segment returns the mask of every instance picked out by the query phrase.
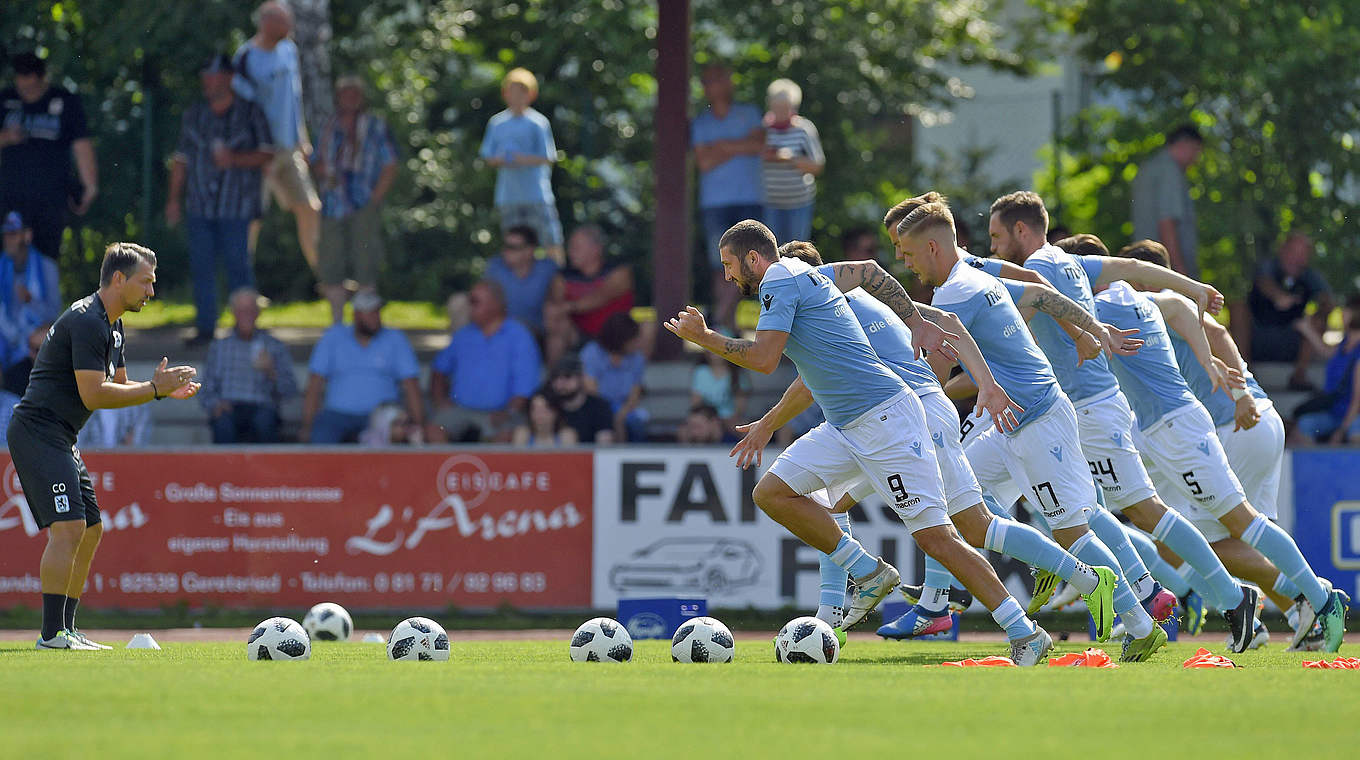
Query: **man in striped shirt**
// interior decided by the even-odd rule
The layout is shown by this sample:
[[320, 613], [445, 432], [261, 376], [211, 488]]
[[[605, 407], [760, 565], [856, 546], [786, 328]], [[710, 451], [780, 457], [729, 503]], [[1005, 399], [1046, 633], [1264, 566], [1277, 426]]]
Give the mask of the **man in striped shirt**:
[[209, 415], [214, 443], [225, 444], [242, 442], [275, 443], [279, 440], [279, 407], [282, 402], [298, 395], [299, 389], [288, 349], [281, 341], [255, 326], [261, 310], [259, 292], [247, 286], [233, 292], [229, 301], [236, 326], [229, 335], [217, 340], [210, 346], [202, 377], [203, 386], [199, 394], [200, 402]]

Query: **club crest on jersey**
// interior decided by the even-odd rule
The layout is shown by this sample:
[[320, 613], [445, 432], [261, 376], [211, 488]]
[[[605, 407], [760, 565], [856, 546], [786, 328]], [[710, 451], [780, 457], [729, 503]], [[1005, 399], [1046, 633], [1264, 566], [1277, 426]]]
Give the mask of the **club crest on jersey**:
[[1209, 455], [1210, 445], [1207, 440], [1203, 440], [1197, 444], [1197, 448], [1204, 454]]
[[766, 311], [769, 311], [771, 308], [773, 299], [772, 295], [767, 293], [762, 298], [763, 306]]
[[1059, 461], [1062, 461], [1062, 449], [1061, 445], [1057, 445], [1059, 446], [1054, 446], [1049, 449], [1051, 454]]

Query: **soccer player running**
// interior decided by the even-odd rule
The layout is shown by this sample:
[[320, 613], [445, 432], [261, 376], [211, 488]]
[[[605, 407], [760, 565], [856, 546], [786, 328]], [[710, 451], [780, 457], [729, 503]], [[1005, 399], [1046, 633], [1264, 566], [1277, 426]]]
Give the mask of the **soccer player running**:
[[[1133, 414], [1104, 355], [1082, 362], [1072, 337], [1045, 314], [1036, 314], [1029, 323], [1037, 343], [1051, 362], [1060, 385], [1076, 409], [1082, 451], [1109, 509], [1095, 510], [1090, 517], [1091, 528], [1115, 554], [1136, 595], [1157, 621], [1166, 620], [1174, 611], [1175, 601], [1152, 577], [1131, 539], [1111, 511], [1122, 511], [1129, 520], [1190, 562], [1207, 582], [1211, 602], [1228, 617], [1234, 653], [1246, 650], [1255, 629], [1256, 590], [1241, 585], [1229, 574], [1204, 537], [1188, 520], [1162, 502], [1133, 443]], [[989, 230], [992, 251], [1001, 258], [973, 262], [993, 275], [1020, 279], [1037, 275], [1094, 315], [1093, 290], [1117, 280], [1139, 281], [1149, 287], [1173, 289], [1196, 301], [1201, 310], [1221, 308], [1222, 298], [1215, 289], [1171, 271], [1131, 259], [1102, 256], [1074, 256], [1046, 241], [1048, 217], [1043, 201], [1035, 192], [1019, 191], [998, 198], [991, 207]], [[1189, 595], [1183, 600], [1193, 632], [1198, 632], [1194, 622], [1202, 619], [1202, 607]], [[1053, 584], [1035, 584], [1050, 589]]]
[[[845, 298], [830, 279], [802, 261], [778, 258], [776, 239], [764, 224], [748, 219], [728, 229], [718, 243], [725, 279], [733, 281], [746, 296], [759, 294], [761, 311], [754, 340], [730, 338], [708, 329], [700, 311], [690, 306], [665, 324], [669, 331], [738, 365], [767, 374], [777, 367], [782, 353], [790, 357], [827, 419], [784, 450], [756, 485], [752, 495], [757, 506], [807, 544], [828, 555], [854, 578], [857, 588], [846, 623], [858, 622], [898, 585], [899, 573], [841, 530], [827, 509], [806, 495], [862, 475], [908, 527], [919, 547], [950, 570], [989, 610], [1011, 640], [1011, 657], [1019, 665], [1036, 665], [1053, 645], [1047, 633], [1035, 626], [983, 558], [966, 545], [949, 523], [935, 455], [920, 402], [903, 381], [877, 358]], [[911, 328], [914, 350], [927, 349], [958, 358], [948, 339], [959, 338], [923, 318], [907, 300], [902, 320]], [[1010, 415], [1011, 401], [999, 387], [980, 388], [978, 405], [994, 417]]]
[[[1190, 389], [1209, 414], [1229, 464], [1241, 484], [1248, 503], [1273, 522], [1278, 518], [1278, 497], [1284, 452], [1284, 424], [1269, 397], [1251, 374], [1228, 330], [1207, 314], [1197, 314], [1193, 304], [1170, 291], [1152, 292], [1139, 288], [1160, 308], [1179, 371]], [[1260, 585], [1284, 613], [1295, 634], [1289, 649], [1315, 651], [1326, 646], [1320, 625], [1300, 630], [1300, 619], [1306, 598], [1298, 587], [1260, 552], [1229, 534], [1227, 528], [1208, 512], [1188, 504], [1190, 521], [1204, 534], [1230, 573]], [[1155, 241], [1141, 240], [1120, 249], [1118, 257], [1131, 258], [1166, 268], [1168, 259], [1165, 247]], [[1163, 568], [1192, 588], [1204, 588], [1206, 582], [1193, 567]], [[1222, 372], [1241, 376], [1241, 385], [1217, 386], [1205, 365], [1211, 362]], [[1270, 635], [1259, 621], [1250, 649], [1264, 644]], [[1073, 243], [1104, 247], [1093, 235]], [[1154, 478], [1162, 488], [1163, 473], [1153, 472]]]
[[[1192, 505], [1216, 518], [1230, 533], [1262, 553], [1302, 591], [1306, 601], [1300, 608], [1299, 628], [1305, 635], [1316, 621], [1322, 629], [1325, 651], [1337, 651], [1343, 638], [1346, 609], [1346, 598], [1315, 575], [1293, 540], [1283, 529], [1255, 510], [1229, 464], [1209, 414], [1191, 392], [1179, 370], [1164, 320], [1156, 303], [1124, 281], [1116, 281], [1094, 298], [1099, 319], [1126, 329], [1138, 329], [1146, 342], [1138, 355], [1117, 357], [1112, 367], [1138, 419], [1137, 448], [1150, 459], [1169, 495], [1178, 503]], [[1197, 357], [1211, 376], [1217, 372], [1207, 356]]]
[[[825, 264], [813, 244], [799, 241], [780, 247], [780, 256], [801, 259], [832, 280], [840, 288], [878, 357], [908, 385], [921, 401], [945, 489], [946, 509], [955, 527], [969, 544], [1001, 553], [1045, 569], [1070, 582], [1081, 591], [1095, 620], [1111, 620], [1117, 575], [1112, 568], [1086, 566], [1033, 527], [1008, 518], [995, 516], [984, 506], [981, 488], [965, 457], [958, 437], [959, 415], [929, 365], [912, 351], [910, 330], [888, 306], [864, 289], [871, 286], [893, 301], [894, 291], [905, 291], [874, 260]], [[795, 380], [775, 407], [755, 423], [740, 427], [747, 435], [731, 451], [743, 468], [760, 461], [760, 455], [775, 431], [806, 409], [813, 401], [802, 380]], [[925, 604], [918, 603], [897, 620], [878, 628], [879, 636], [905, 638], [943, 633], [953, 625], [947, 607], [947, 585]], [[820, 558], [821, 583], [818, 616], [834, 627], [841, 625], [847, 574], [824, 554]], [[964, 364], [980, 384], [996, 383], [976, 345], [954, 315], [940, 312], [939, 323], [961, 336], [954, 343]], [[849, 534], [849, 507], [873, 493], [872, 487], [861, 478], [832, 488], [827, 499], [841, 528]], [[921, 312], [933, 318], [931, 307], [920, 305]]]
[[[1016, 399], [1025, 409], [1014, 432], [987, 429], [964, 451], [983, 487], [1001, 494], [1012, 480], [1040, 510], [1056, 541], [1089, 565], [1119, 568], [1120, 563], [1087, 523], [1098, 508], [1095, 487], [1082, 454], [1075, 412], [1025, 325], [1019, 310], [1033, 308], [1065, 320], [1098, 337], [1105, 347], [1137, 347], [1124, 333], [1107, 328], [1074, 302], [1048, 286], [1037, 283], [1004, 282], [966, 263], [967, 254], [958, 248], [951, 212], [941, 200], [931, 200], [908, 212], [897, 227], [897, 255], [928, 285], [936, 286], [933, 307], [954, 313], [971, 333], [1001, 385], [1018, 395]], [[1120, 659], [1125, 662], [1144, 661], [1167, 643], [1167, 636], [1144, 609], [1125, 580], [1115, 589], [1114, 606], [1127, 628]], [[1109, 636], [1108, 621], [1097, 621], [1099, 641]]]
[[92, 642], [75, 627], [75, 613], [102, 531], [100, 511], [88, 471], [75, 445], [77, 434], [95, 409], [126, 407], [164, 398], [189, 399], [200, 389], [192, 366], [168, 367], [164, 357], [149, 382], [129, 381], [125, 368], [122, 314], [139, 311], [154, 294], [156, 259], [154, 252], [133, 243], [114, 243], [107, 247], [101, 267], [99, 290], [71, 305], [52, 325], [37, 355], [26, 392], [15, 408], [7, 429], [9, 450], [30, 510], [40, 527], [48, 530], [48, 541], [40, 561], [43, 618], [37, 649], [109, 650], [108, 646]]

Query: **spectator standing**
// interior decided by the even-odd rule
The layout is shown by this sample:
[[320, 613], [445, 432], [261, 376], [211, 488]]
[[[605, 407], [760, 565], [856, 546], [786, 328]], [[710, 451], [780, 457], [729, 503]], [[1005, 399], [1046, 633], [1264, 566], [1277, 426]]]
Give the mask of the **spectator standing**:
[[565, 424], [575, 432], [578, 441], [589, 444], [612, 444], [617, 441], [613, 428], [613, 414], [608, 402], [588, 391], [579, 359], [570, 356], [560, 360], [553, 368], [548, 385], [549, 396], [561, 414]]
[[1132, 186], [1133, 240], [1150, 239], [1162, 243], [1167, 249], [1172, 269], [1195, 279], [1199, 279], [1198, 246], [1196, 216], [1185, 173], [1188, 167], [1197, 161], [1203, 149], [1203, 138], [1195, 126], [1183, 125], [1168, 133], [1164, 148], [1140, 165]]
[[502, 234], [520, 225], [533, 227], [551, 259], [560, 264], [563, 260], [563, 231], [557, 212], [551, 182], [551, 166], [557, 162], [557, 150], [548, 119], [531, 106], [539, 92], [537, 78], [525, 68], [515, 68], [508, 73], [502, 83], [502, 95], [508, 108], [490, 118], [480, 149], [480, 156], [488, 166], [497, 169], [494, 203], [499, 214]]
[[357, 293], [352, 300], [354, 321], [352, 326], [334, 325], [325, 332], [313, 351], [309, 364], [310, 375], [305, 393], [300, 439], [319, 444], [335, 444], [355, 439], [368, 425], [370, 413], [381, 404], [403, 401], [412, 424], [411, 443], [420, 443], [424, 419], [424, 410], [418, 380], [420, 369], [410, 343], [401, 331], [383, 327], [381, 320], [382, 299], [373, 291]]
[[470, 322], [452, 335], [449, 345], [436, 356], [431, 365], [430, 394], [434, 411], [432, 422], [452, 441], [508, 441], [516, 424], [521, 421], [528, 398], [539, 385], [542, 369], [538, 347], [527, 327], [507, 316], [505, 295], [499, 283], [484, 279], [473, 287], [468, 296]]
[[718, 248], [719, 239], [729, 227], [741, 220], [762, 218], [764, 200], [760, 158], [767, 146], [761, 111], [752, 104], [733, 102], [734, 88], [730, 70], [723, 65], [711, 64], [703, 69], [701, 79], [708, 106], [691, 124], [691, 140], [700, 174], [699, 205], [711, 278], [715, 326], [733, 327], [739, 290], [726, 285]]
[[150, 442], [152, 422], [149, 406], [143, 404], [129, 407], [96, 409], [78, 433], [76, 445], [79, 450], [109, 450], [146, 447]]
[[[1303, 233], [1293, 233], [1280, 245], [1277, 256], [1259, 265], [1248, 299], [1252, 325], [1250, 360], [1259, 361], [1294, 362], [1294, 369], [1289, 382], [1289, 390], [1316, 390], [1307, 379], [1307, 371], [1312, 358], [1329, 352], [1322, 337], [1327, 328], [1327, 321], [1335, 307], [1331, 291], [1322, 275], [1310, 265], [1312, 241]], [[1311, 303], [1317, 305], [1313, 315], [1306, 314], [1306, 308]]]
[[[33, 245], [44, 255], [59, 261], [61, 241], [69, 210], [80, 216], [87, 212], [98, 193], [97, 163], [81, 99], [76, 94], [49, 84], [45, 61], [32, 53], [23, 53], [12, 57], [11, 64], [15, 74], [13, 86], [0, 91], [0, 212], [18, 211], [33, 230]], [[72, 159], [78, 179], [72, 179]]]
[[254, 288], [246, 287], [233, 291], [228, 301], [236, 324], [231, 333], [213, 342], [209, 349], [203, 371], [199, 400], [210, 419], [213, 442], [217, 444], [249, 443], [275, 443], [279, 441], [280, 405], [299, 394], [292, 360], [285, 345], [267, 332], [257, 328], [263, 300]]
[[568, 242], [568, 258], [571, 266], [563, 274], [563, 299], [560, 306], [545, 310], [548, 351], [551, 360], [556, 360], [588, 340], [596, 338], [605, 321], [613, 314], [630, 312], [634, 304], [634, 281], [631, 268], [624, 264], [608, 262], [605, 255], [606, 238], [599, 226], [587, 225], [574, 230]]
[[385, 121], [367, 110], [365, 85], [358, 76], [345, 76], [336, 81], [336, 114], [321, 131], [318, 149], [311, 165], [319, 180], [322, 204], [320, 263], [320, 279], [323, 293], [330, 303], [334, 324], [342, 323], [344, 303], [349, 299], [344, 280], [351, 277], [359, 289], [376, 290], [378, 272], [384, 253], [381, 217], [381, 205], [399, 170], [397, 150]]
[[640, 349], [641, 329], [628, 313], [620, 312], [612, 315], [606, 320], [597, 339], [583, 346], [580, 357], [588, 391], [599, 395], [610, 404], [614, 417], [613, 427], [616, 439], [637, 442], [646, 441], [646, 428], [649, 417], [647, 410], [639, 406], [643, 395], [646, 360]]
[[505, 230], [501, 254], [487, 261], [485, 277], [499, 284], [505, 294], [508, 314], [540, 337], [544, 334], [544, 321], [545, 303], [559, 304], [564, 298], [564, 284], [557, 264], [549, 258], [539, 258], [534, 255], [538, 244], [537, 232], [531, 227], [521, 225]]
[[18, 212], [8, 212], [3, 221], [3, 253], [0, 257], [0, 358], [3, 362], [5, 390], [21, 397], [26, 388], [34, 359], [48, 328], [65, 308], [59, 290], [59, 275], [56, 261], [40, 253], [32, 244], [33, 235]]
[[825, 168], [825, 158], [816, 127], [797, 113], [802, 101], [802, 89], [790, 79], [777, 79], [767, 87], [767, 112], [764, 118], [766, 144], [762, 157], [762, 174], [764, 190], [764, 220], [779, 241], [810, 240], [816, 191], [816, 178]]
[[[294, 215], [300, 247], [307, 263], [315, 274], [319, 271], [318, 247], [321, 205], [308, 171], [307, 156], [311, 151], [303, 115], [301, 74], [297, 47], [290, 37], [294, 17], [285, 5], [271, 0], [260, 5], [256, 13], [257, 32], [237, 50], [232, 62], [237, 75], [232, 84], [237, 94], [259, 106], [266, 115], [275, 154], [266, 169], [265, 180], [280, 206]], [[250, 250], [254, 250], [259, 228], [258, 219], [251, 225]]]
[[218, 316], [217, 279], [219, 261], [226, 270], [229, 293], [253, 285], [254, 279], [249, 257], [249, 225], [261, 215], [261, 174], [273, 159], [270, 131], [263, 111], [251, 102], [235, 97], [232, 88], [233, 74], [229, 57], [217, 54], [202, 65], [199, 72], [204, 100], [184, 111], [177, 148], [172, 157], [165, 217], [172, 227], [184, 218], [188, 237], [196, 316], [196, 334], [187, 341], [192, 346], [207, 344], [213, 337]]
[[1360, 363], [1360, 303], [1354, 303], [1348, 307], [1345, 336], [1326, 366], [1325, 399], [1308, 403], [1308, 407], [1324, 407], [1298, 414], [1297, 431], [1313, 440], [1325, 439], [1334, 446], [1360, 440], [1360, 372], [1356, 371]]
[[528, 405], [527, 422], [516, 427], [513, 437], [513, 444], [518, 447], [533, 448], [555, 448], [575, 445], [578, 441], [574, 430], [566, 425], [557, 409], [542, 391], [531, 396]]
[[738, 367], [711, 352], [704, 352], [699, 358], [691, 376], [691, 407], [712, 406], [726, 426], [733, 427], [744, 420], [746, 406], [752, 386], [749, 376], [742, 373]]

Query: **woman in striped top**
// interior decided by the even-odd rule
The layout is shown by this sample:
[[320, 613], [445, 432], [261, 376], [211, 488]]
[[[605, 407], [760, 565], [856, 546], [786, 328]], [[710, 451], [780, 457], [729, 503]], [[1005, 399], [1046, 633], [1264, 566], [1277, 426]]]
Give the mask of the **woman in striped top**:
[[767, 89], [766, 146], [763, 156], [762, 169], [765, 197], [764, 220], [780, 243], [792, 240], [810, 240], [816, 176], [823, 171], [825, 159], [817, 130], [812, 123], [796, 114], [802, 99], [801, 88], [791, 80], [781, 78], [771, 83]]

